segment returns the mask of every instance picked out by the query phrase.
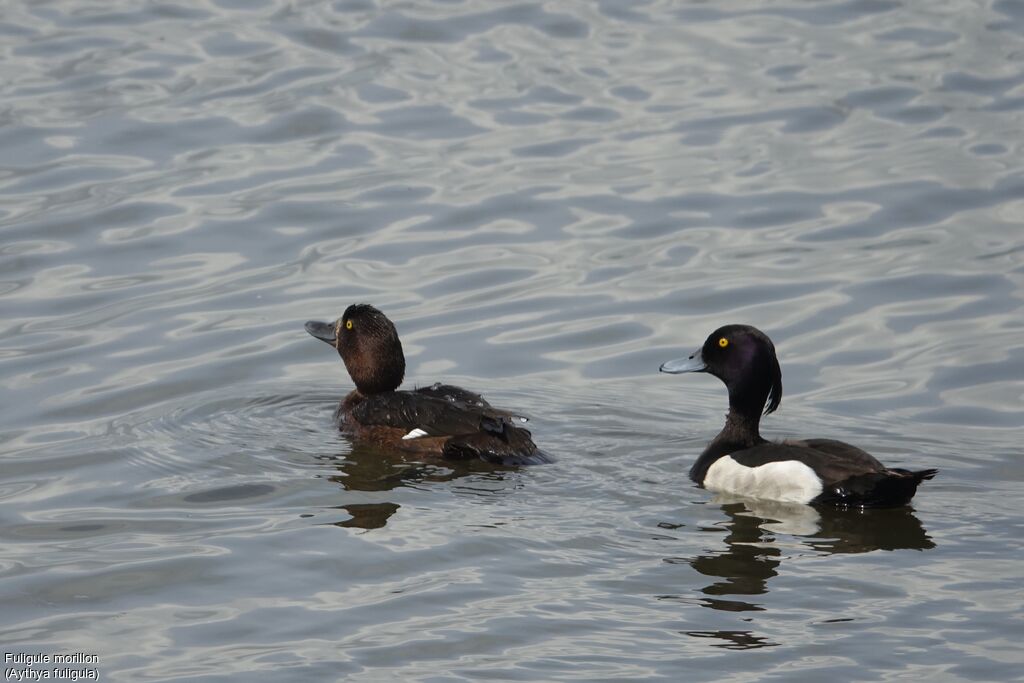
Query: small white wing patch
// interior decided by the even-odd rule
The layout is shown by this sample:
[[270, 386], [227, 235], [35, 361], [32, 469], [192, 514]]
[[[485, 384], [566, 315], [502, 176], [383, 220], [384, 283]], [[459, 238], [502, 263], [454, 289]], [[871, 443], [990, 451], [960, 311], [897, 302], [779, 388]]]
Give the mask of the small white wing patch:
[[822, 482], [810, 467], [798, 461], [785, 461], [771, 462], [755, 467], [747, 467], [739, 463], [730, 456], [726, 455], [713, 463], [704, 478], [704, 487], [711, 491], [731, 493], [754, 498], [804, 504], [808, 503], [822, 492]]
[[427, 436], [427, 432], [419, 428], [415, 428], [409, 432], [402, 437], [402, 440], [415, 439], [423, 436]]

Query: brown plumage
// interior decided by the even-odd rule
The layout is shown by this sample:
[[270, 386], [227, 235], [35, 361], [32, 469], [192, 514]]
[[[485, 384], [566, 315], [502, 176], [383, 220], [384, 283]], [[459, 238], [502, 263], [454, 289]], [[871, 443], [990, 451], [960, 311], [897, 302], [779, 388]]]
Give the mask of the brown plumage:
[[529, 431], [519, 425], [526, 419], [493, 407], [478, 394], [451, 385], [437, 384], [407, 391], [399, 390], [405, 371], [404, 353], [395, 327], [383, 313], [369, 304], [355, 304], [347, 308], [342, 317], [332, 323], [309, 321], [305, 327], [309, 333], [335, 347], [356, 387], [339, 405], [336, 418], [341, 429], [358, 439], [374, 442], [405, 451], [454, 459], [479, 458], [489, 462], [514, 465], [550, 462], [550, 458], [536, 447]]

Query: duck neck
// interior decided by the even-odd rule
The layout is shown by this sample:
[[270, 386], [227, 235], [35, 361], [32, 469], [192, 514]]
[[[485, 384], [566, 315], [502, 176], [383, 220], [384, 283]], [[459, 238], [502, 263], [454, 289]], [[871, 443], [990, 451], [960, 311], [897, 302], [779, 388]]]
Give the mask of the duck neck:
[[760, 412], [741, 409], [731, 404], [726, 419], [725, 426], [711, 444], [722, 444], [733, 448], [740, 447], [744, 448], [753, 446], [764, 442], [759, 433]]
[[765, 442], [759, 433], [760, 412], [739, 410], [736, 406], [731, 405], [727, 415], [725, 425], [718, 435], [710, 442], [701, 455], [694, 463], [689, 474], [692, 480], [699, 484], [703, 484], [704, 477], [712, 464], [720, 458], [739, 450], [752, 447]]

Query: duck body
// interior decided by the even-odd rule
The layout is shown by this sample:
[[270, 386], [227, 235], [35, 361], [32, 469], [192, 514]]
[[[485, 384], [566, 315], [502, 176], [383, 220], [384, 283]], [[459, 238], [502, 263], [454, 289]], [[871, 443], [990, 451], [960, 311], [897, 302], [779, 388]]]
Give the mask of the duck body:
[[887, 467], [865, 451], [847, 443], [829, 439], [812, 439], [769, 442], [759, 434], [759, 419], [777, 409], [782, 397], [781, 372], [773, 344], [767, 336], [755, 328], [744, 325], [727, 325], [712, 333], [702, 347], [688, 357], [664, 363], [660, 370], [668, 373], [707, 372], [720, 378], [728, 387], [730, 407], [724, 428], [708, 446], [690, 469], [690, 479], [709, 490], [755, 498], [795, 503], [844, 507], [894, 507], [908, 504], [922, 481], [934, 477], [936, 469], [914, 471]]
[[404, 377], [405, 361], [400, 341], [394, 326], [382, 312], [367, 304], [356, 304], [348, 307], [342, 317], [333, 323], [310, 321], [305, 326], [308, 333], [336, 347], [356, 387], [338, 406], [335, 417], [340, 429], [358, 439], [412, 453], [460, 460], [477, 458], [488, 462], [509, 465], [550, 463], [550, 458], [535, 446], [530, 432], [521, 426], [526, 419], [493, 407], [480, 395], [459, 387], [439, 383], [411, 390], [398, 390]]

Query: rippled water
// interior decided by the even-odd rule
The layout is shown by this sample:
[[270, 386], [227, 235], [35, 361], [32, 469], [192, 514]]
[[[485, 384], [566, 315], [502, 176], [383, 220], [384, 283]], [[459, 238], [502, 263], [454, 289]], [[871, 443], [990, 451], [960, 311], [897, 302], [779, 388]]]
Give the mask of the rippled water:
[[[537, 3], [226, 0], [116, 3], [7, 2], [0, 11], [0, 385], [0, 640], [6, 652], [95, 653], [100, 680], [615, 680], [1013, 680], [1022, 669], [1024, 346], [1024, 134], [1024, 2], [589, 2]], [[723, 420], [725, 393], [713, 378], [659, 376], [656, 368], [728, 321], [758, 325], [777, 341], [787, 393], [766, 434], [847, 438], [896, 465], [941, 468], [907, 510], [839, 513], [715, 498], [688, 483], [686, 469]], [[353, 444], [333, 431], [330, 412], [351, 384], [336, 356], [301, 329], [306, 318], [332, 318], [354, 301], [374, 302], [396, 321], [409, 357], [409, 383], [457, 382], [531, 415], [535, 440], [559, 462], [523, 470], [419, 462]]]

